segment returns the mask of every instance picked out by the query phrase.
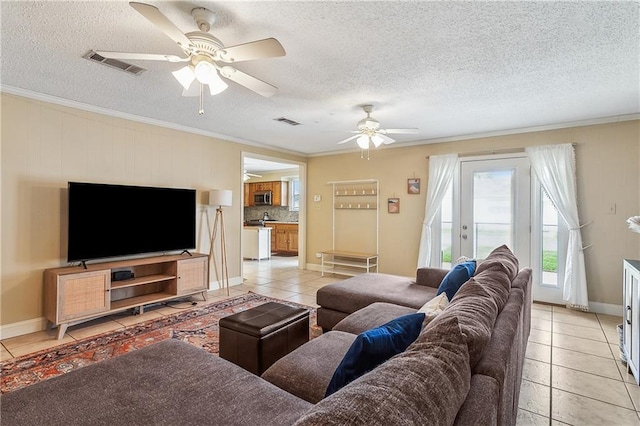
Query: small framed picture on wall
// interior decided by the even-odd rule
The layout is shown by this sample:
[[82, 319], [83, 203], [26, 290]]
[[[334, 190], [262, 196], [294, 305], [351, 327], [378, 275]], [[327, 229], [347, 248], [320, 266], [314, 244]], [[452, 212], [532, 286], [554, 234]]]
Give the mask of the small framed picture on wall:
[[407, 181], [407, 190], [408, 194], [420, 194], [420, 178], [409, 178]]
[[388, 201], [388, 213], [399, 213], [399, 202], [400, 202], [399, 198], [389, 198]]

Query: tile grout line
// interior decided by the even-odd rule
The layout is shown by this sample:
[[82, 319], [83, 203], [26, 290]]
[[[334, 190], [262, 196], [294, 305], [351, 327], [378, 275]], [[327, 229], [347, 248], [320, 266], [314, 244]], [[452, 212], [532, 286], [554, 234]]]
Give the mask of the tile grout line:
[[[622, 383], [629, 398], [636, 414], [640, 417], [640, 413], [638, 410], [639, 407], [637, 407], [632, 396], [628, 386], [628, 383], [626, 382], [622, 372], [618, 368], [618, 372], [620, 376]], [[620, 346], [619, 335], [618, 338], [618, 352], [621, 350]], [[618, 354], [618, 357], [612, 352], [616, 361], [621, 356]], [[627, 370], [627, 375], [629, 370], [628, 364], [625, 363]], [[624, 328], [624, 316], [621, 322]], [[598, 320], [602, 329], [602, 323], [598, 317]], [[611, 346], [609, 346], [609, 347], [611, 351]], [[616, 331], [617, 333], [617, 326]], [[604, 333], [604, 327], [603, 330]]]

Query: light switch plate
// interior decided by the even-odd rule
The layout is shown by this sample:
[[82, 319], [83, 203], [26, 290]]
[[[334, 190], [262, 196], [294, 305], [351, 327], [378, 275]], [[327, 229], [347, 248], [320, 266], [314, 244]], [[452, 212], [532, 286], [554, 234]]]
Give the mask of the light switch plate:
[[316, 193], [313, 197], [313, 201], [316, 202], [320, 202], [321, 200], [321, 195], [317, 194]]

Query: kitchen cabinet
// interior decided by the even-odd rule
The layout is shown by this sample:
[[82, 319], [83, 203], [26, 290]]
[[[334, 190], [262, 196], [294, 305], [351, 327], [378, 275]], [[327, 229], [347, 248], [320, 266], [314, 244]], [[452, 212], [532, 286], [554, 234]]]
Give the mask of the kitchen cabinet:
[[296, 223], [270, 222], [265, 223], [265, 227], [271, 228], [271, 252], [290, 253], [298, 254], [298, 224]]
[[244, 206], [253, 206], [254, 204], [254, 200], [253, 193], [254, 193], [252, 184], [250, 183], [244, 183]]
[[623, 330], [623, 347], [627, 362], [627, 368], [633, 375], [637, 383], [640, 384], [640, 373], [639, 369], [640, 363], [640, 267], [640, 261], [625, 259], [623, 263], [623, 287], [624, 295]]
[[276, 224], [275, 251], [277, 252], [298, 253], [298, 224]]
[[288, 206], [289, 197], [288, 196], [288, 182], [284, 181], [276, 181], [272, 183], [272, 206]]
[[270, 182], [258, 182], [250, 184], [253, 185], [254, 191], [272, 191], [273, 189], [273, 182], [268, 181]]
[[254, 194], [257, 192], [268, 191], [272, 191], [272, 206], [288, 206], [288, 182], [284, 181], [268, 181], [266, 182], [244, 183], [244, 205], [249, 207], [254, 206]]

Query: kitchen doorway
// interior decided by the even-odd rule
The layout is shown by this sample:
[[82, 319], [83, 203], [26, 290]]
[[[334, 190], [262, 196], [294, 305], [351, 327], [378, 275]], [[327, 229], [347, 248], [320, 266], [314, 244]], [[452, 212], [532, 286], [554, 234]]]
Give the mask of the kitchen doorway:
[[248, 153], [243, 153], [242, 159], [243, 207], [241, 211], [242, 234], [241, 251], [243, 258], [243, 277], [245, 271], [254, 271], [258, 265], [260, 270], [267, 274], [280, 270], [305, 269], [305, 192], [306, 169], [305, 164], [277, 158]]

